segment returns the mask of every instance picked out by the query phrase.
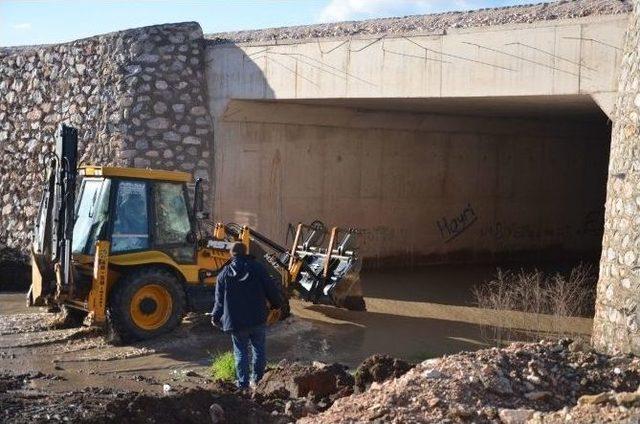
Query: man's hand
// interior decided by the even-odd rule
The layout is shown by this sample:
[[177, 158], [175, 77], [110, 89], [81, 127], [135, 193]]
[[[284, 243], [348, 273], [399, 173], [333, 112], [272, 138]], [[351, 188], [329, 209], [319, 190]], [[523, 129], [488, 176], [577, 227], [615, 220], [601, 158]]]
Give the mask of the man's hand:
[[216, 319], [212, 317], [211, 319], [211, 323], [213, 327], [220, 329], [221, 328], [221, 324], [220, 322], [215, 320]]

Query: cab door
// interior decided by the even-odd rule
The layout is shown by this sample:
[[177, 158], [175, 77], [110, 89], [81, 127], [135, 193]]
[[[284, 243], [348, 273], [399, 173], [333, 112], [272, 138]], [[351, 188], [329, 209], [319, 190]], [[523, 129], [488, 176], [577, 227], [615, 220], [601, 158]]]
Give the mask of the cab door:
[[152, 212], [153, 216], [152, 237], [155, 250], [163, 251], [180, 264], [195, 264], [196, 252], [196, 246], [192, 221], [187, 201], [187, 193], [185, 184], [169, 182], [154, 182], [152, 186], [153, 199]]

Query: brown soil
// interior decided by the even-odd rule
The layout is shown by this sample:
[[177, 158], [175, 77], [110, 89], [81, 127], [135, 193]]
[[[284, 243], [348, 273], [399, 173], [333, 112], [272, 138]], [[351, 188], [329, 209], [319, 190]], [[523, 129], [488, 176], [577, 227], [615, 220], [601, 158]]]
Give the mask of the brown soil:
[[21, 424], [26, 424], [55, 421], [93, 424], [110, 422], [138, 424], [159, 423], [167, 424], [198, 423], [211, 423], [210, 406], [215, 403], [219, 405], [227, 422], [244, 424], [273, 423], [291, 422], [289, 418], [271, 413], [228, 384], [213, 383], [201, 388], [179, 390], [163, 396], [127, 391], [98, 388], [87, 388], [81, 391], [74, 391], [63, 393], [47, 393], [28, 389], [29, 382], [42, 377], [1, 375], [0, 383], [0, 421]]
[[378, 355], [376, 354], [364, 360], [361, 365], [357, 368], [355, 375], [355, 384], [362, 392], [373, 383], [381, 383], [386, 380], [393, 378], [397, 378], [403, 375], [415, 366], [415, 364], [411, 364], [405, 361], [386, 355]]
[[315, 401], [331, 401], [353, 393], [354, 379], [346, 370], [346, 366], [339, 364], [328, 365], [321, 363], [307, 364], [283, 361], [275, 367], [267, 372], [257, 386], [255, 391], [257, 395], [267, 398], [279, 398], [283, 399], [312, 397]]

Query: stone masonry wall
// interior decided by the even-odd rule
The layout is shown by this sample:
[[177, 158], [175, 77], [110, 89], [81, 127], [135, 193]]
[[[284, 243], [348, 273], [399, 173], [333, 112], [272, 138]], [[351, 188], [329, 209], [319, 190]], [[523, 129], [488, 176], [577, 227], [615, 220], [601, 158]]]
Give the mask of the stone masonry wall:
[[44, 174], [43, 157], [54, 148], [54, 134], [59, 124], [64, 122], [79, 128], [79, 151], [81, 163], [124, 166], [146, 167], [186, 171], [209, 180], [209, 148], [213, 135], [211, 120], [207, 107], [203, 60], [204, 42], [201, 28], [196, 22], [147, 27], [98, 36], [58, 45], [0, 49], [0, 150], [4, 153], [0, 157], [0, 252], [7, 247], [23, 254], [28, 251], [29, 240], [41, 193]]
[[640, 156], [640, 11], [636, 0], [634, 11], [631, 15], [624, 46], [624, 53], [619, 76], [619, 91], [615, 111], [611, 145], [604, 232], [593, 334], [593, 345], [603, 352], [632, 352], [640, 355]]

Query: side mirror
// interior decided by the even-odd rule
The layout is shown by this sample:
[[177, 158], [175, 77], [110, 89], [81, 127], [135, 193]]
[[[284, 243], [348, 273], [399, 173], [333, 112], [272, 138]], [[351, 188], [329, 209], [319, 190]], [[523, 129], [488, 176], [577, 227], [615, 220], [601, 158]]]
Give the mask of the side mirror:
[[194, 203], [193, 208], [195, 215], [196, 219], [209, 219], [209, 214], [204, 211], [204, 205], [203, 190], [202, 186], [203, 180], [202, 178], [198, 178], [195, 183], [194, 198]]

